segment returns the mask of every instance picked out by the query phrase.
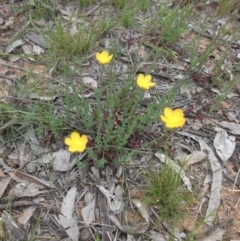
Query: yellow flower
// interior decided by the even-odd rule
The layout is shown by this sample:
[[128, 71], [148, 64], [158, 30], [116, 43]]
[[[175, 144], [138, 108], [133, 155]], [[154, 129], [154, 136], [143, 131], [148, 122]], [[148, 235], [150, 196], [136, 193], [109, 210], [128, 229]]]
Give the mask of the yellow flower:
[[139, 74], [137, 77], [137, 84], [139, 87], [144, 89], [147, 90], [156, 85], [157, 84], [151, 81], [152, 77], [150, 74], [144, 76], [143, 74]]
[[70, 137], [65, 138], [64, 142], [65, 142], [66, 145], [68, 145], [68, 151], [71, 152], [82, 152], [86, 149], [86, 145], [88, 141], [88, 139], [86, 135], [80, 135], [77, 131], [76, 133], [75, 131], [71, 133]]
[[99, 52], [96, 53], [96, 58], [100, 64], [105, 65], [105, 64], [109, 64], [112, 58], [113, 58], [113, 54], [110, 55], [106, 50], [102, 51], [101, 53]]
[[167, 128], [177, 128], [183, 126], [185, 124], [186, 120], [184, 116], [183, 110], [182, 109], [178, 109], [172, 110], [171, 108], [167, 107], [165, 107], [164, 110], [164, 115], [160, 115], [161, 120], [164, 122]]

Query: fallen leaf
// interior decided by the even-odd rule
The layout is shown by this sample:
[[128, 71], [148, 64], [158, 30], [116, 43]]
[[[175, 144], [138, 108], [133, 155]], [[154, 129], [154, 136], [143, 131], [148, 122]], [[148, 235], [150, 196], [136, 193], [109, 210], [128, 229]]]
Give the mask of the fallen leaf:
[[111, 220], [119, 229], [128, 234], [141, 234], [146, 233], [149, 227], [149, 211], [147, 206], [142, 201], [135, 199], [130, 201], [132, 201], [132, 202], [136, 207], [138, 209], [144, 220], [144, 221], [145, 222], [137, 223], [134, 225], [122, 225], [116, 217], [112, 215], [108, 215]]
[[10, 173], [11, 177], [15, 176], [23, 179], [28, 180], [36, 184], [45, 186], [51, 188], [56, 188], [53, 184], [44, 180], [38, 178], [34, 176], [23, 172], [17, 171], [13, 172], [15, 173]]
[[34, 205], [24, 208], [22, 213], [20, 215], [17, 220], [19, 224], [22, 224], [25, 228], [28, 223], [34, 212], [37, 208], [39, 203], [45, 200], [43, 199], [45, 198], [40, 197], [42, 198], [37, 198], [33, 200], [33, 203], [37, 204], [35, 205]]
[[78, 241], [80, 233], [79, 232], [78, 224], [77, 220], [74, 219], [72, 215], [73, 215], [75, 199], [76, 197], [77, 189], [76, 187], [72, 187], [68, 192], [64, 199], [63, 198], [61, 209], [61, 214], [59, 215], [59, 219], [68, 236], [73, 240], [71, 241]]
[[240, 135], [240, 124], [232, 123], [233, 122], [221, 121], [223, 122], [219, 122], [219, 125], [225, 128], [230, 132], [233, 134]]
[[110, 208], [114, 213], [118, 214], [122, 212], [123, 208], [123, 201], [121, 196], [116, 196], [112, 194], [112, 193], [102, 186], [98, 185], [96, 185], [106, 198], [109, 206], [110, 206]]
[[73, 162], [70, 162], [70, 158], [71, 154], [66, 150], [64, 150], [60, 149], [59, 151], [43, 155], [43, 156], [33, 162], [39, 163], [37, 164], [41, 165], [49, 163], [52, 163], [54, 170], [65, 172], [66, 171], [70, 171], [73, 167], [76, 164], [77, 160], [76, 158], [71, 161]]
[[28, 128], [28, 129], [26, 133], [24, 134], [25, 140], [29, 142], [30, 143], [30, 147], [35, 153], [39, 155], [39, 154], [46, 153], [47, 151], [46, 149], [41, 147], [39, 142], [36, 136], [35, 131], [32, 125]]
[[5, 191], [11, 179], [10, 177], [6, 177], [2, 179], [1, 178], [0, 185], [0, 198], [1, 198]]
[[18, 225], [9, 214], [5, 211], [3, 211], [3, 216], [2, 218], [5, 229], [6, 227], [7, 236], [7, 240], [15, 241], [24, 240], [28, 240], [28, 236], [26, 232], [21, 226], [21, 229]]
[[[90, 194], [92, 193], [89, 193], [89, 192], [85, 194], [85, 202], [87, 205], [83, 208], [81, 209], [81, 213], [86, 226], [88, 227], [94, 220], [95, 218], [94, 214], [95, 210], [95, 199], [94, 195]], [[91, 200], [86, 201], [86, 198]]]
[[236, 146], [235, 137], [233, 136], [228, 136], [227, 132], [224, 130], [220, 130], [216, 135], [214, 139], [214, 146], [217, 153], [219, 157], [220, 157], [224, 164], [232, 155], [234, 151]]
[[43, 186], [34, 183], [22, 182], [24, 183], [19, 183], [12, 189], [11, 194], [16, 197], [33, 197], [40, 194], [45, 193], [50, 191], [42, 191], [38, 190]]
[[201, 151], [196, 151], [192, 152], [192, 154], [189, 154], [189, 155], [185, 153], [184, 152], [180, 158], [179, 157], [179, 162], [183, 164], [184, 164], [184, 169], [186, 166], [186, 168], [190, 165], [192, 165], [199, 162], [203, 160], [207, 155], [205, 152]]
[[14, 49], [22, 45], [23, 43], [22, 39], [18, 39], [20, 40], [17, 40], [12, 43], [6, 48], [5, 53], [7, 54], [11, 53]]
[[[223, 236], [225, 232], [226, 231], [218, 228], [217, 230], [212, 233], [207, 237], [202, 239], [198, 239], [197, 241], [218, 241], [223, 240]], [[233, 239], [232, 241], [234, 241]], [[237, 241], [236, 239], [235, 241]]]
[[220, 197], [221, 197], [220, 193], [222, 186], [222, 167], [211, 148], [199, 137], [186, 132], [178, 131], [177, 133], [181, 135], [187, 136], [193, 139], [198, 142], [202, 151], [207, 150], [209, 162], [210, 162], [212, 171], [212, 181], [211, 190], [207, 211], [206, 213], [204, 222], [209, 225], [211, 225], [215, 218], [217, 210], [220, 204]]

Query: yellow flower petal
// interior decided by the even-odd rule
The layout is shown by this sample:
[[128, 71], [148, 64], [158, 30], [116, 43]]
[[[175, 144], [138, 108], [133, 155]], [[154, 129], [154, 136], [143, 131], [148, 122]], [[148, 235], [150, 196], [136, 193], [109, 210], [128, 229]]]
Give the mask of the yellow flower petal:
[[170, 118], [172, 118], [173, 112], [173, 110], [171, 108], [167, 107], [164, 108], [164, 113], [165, 117]]
[[86, 145], [88, 141], [88, 139], [86, 135], [82, 135], [81, 138], [81, 140], [82, 144]]
[[105, 64], [109, 64], [112, 58], [113, 58], [113, 54], [110, 55], [106, 50], [102, 51], [101, 53], [99, 52], [97, 52], [95, 56], [99, 63], [104, 65]]
[[175, 118], [182, 118], [184, 115], [183, 111], [181, 110], [183, 109], [177, 109], [173, 111], [173, 114]]
[[171, 108], [167, 107], [165, 108], [164, 109], [164, 115], [160, 115], [160, 119], [163, 121], [167, 128], [177, 128], [183, 126], [185, 124], [186, 120], [183, 113], [182, 109], [180, 109], [172, 110]]
[[156, 85], [156, 83], [152, 82], [151, 83], [152, 76], [150, 74], [145, 76], [143, 74], [139, 74], [137, 77], [137, 84], [139, 87], [147, 90]]
[[168, 122], [167, 116], [166, 118], [164, 115], [161, 115], [160, 117], [163, 122], [166, 123]]
[[76, 142], [74, 141], [79, 141], [80, 140], [80, 136], [78, 132], [73, 132], [72, 131], [71, 136], [72, 141]]
[[82, 152], [86, 149], [86, 145], [88, 141], [88, 139], [86, 135], [82, 135], [82, 137], [77, 131], [76, 133], [75, 131], [70, 134], [70, 137], [65, 138], [64, 143], [69, 146], [68, 147], [69, 152]]
[[67, 138], [66, 137], [64, 141], [66, 145], [72, 145], [72, 139], [68, 137]]
[[147, 76], [146, 74], [144, 78], [146, 82], [150, 82], [152, 78], [152, 77], [149, 73]]

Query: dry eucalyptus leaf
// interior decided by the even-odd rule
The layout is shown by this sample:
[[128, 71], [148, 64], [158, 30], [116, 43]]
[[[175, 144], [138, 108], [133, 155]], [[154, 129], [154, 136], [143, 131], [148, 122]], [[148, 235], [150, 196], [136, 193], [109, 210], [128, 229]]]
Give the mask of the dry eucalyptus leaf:
[[36, 154], [40, 154], [48, 152], [47, 151], [46, 149], [41, 147], [37, 137], [35, 133], [35, 131], [32, 125], [28, 128], [28, 129], [24, 136], [26, 141], [27, 141], [30, 143], [30, 147]]
[[76, 187], [72, 187], [68, 192], [66, 196], [63, 200], [61, 208], [61, 214], [59, 215], [59, 219], [63, 227], [68, 235], [72, 240], [73, 241], [78, 241], [80, 233], [79, 232], [78, 224], [77, 220], [74, 219], [72, 215], [73, 215], [75, 201], [77, 190], [77, 188]]
[[144, 222], [136, 223], [136, 224], [132, 226], [128, 225], [122, 225], [119, 221], [115, 216], [109, 215], [109, 217], [114, 224], [121, 230], [125, 233], [130, 234], [142, 234], [146, 232], [148, 230], [149, 226], [149, 212], [148, 208], [144, 203], [137, 199], [132, 200], [132, 202], [138, 209], [144, 220], [142, 221]]
[[187, 136], [193, 139], [198, 142], [202, 151], [207, 150], [209, 162], [210, 162], [212, 171], [212, 180], [211, 191], [207, 211], [205, 216], [205, 220], [204, 220], [206, 224], [211, 225], [215, 218], [217, 210], [220, 204], [220, 196], [221, 198], [220, 192], [222, 187], [221, 182], [222, 184], [222, 167], [211, 148], [199, 137], [186, 132], [184, 132], [178, 131], [177, 133], [181, 135]]
[[2, 218], [5, 229], [6, 227], [6, 232], [8, 237], [7, 240], [15, 241], [24, 240], [28, 240], [28, 236], [26, 232], [21, 226], [21, 229], [18, 225], [10, 215], [5, 211], [3, 211], [3, 215]]
[[240, 135], [240, 124], [232, 123], [233, 122], [221, 121], [223, 122], [219, 122], [219, 125], [225, 128], [230, 132], [233, 134]]
[[112, 211], [117, 214], [120, 214], [118, 213], [122, 212], [123, 206], [123, 201], [121, 196], [116, 196], [112, 194], [112, 193], [102, 186], [98, 185], [96, 185], [106, 198], [109, 206], [110, 206], [111, 211]]
[[[217, 230], [212, 233], [207, 237], [202, 239], [198, 239], [197, 241], [218, 241], [223, 240], [223, 236], [225, 232], [226, 231], [219, 228]], [[236, 239], [235, 241], [237, 241]]]
[[180, 159], [179, 158], [180, 163], [184, 164], [184, 168], [186, 164], [186, 167], [190, 165], [192, 165], [199, 162], [203, 160], [207, 155], [205, 152], [201, 151], [193, 151], [195, 152], [191, 152], [193, 153], [188, 155], [189, 154], [183, 153], [183, 154]]
[[76, 163], [77, 161], [77, 159], [73, 159], [71, 163], [70, 161], [70, 157], [71, 155], [68, 151], [60, 149], [59, 151], [51, 153], [45, 155], [34, 161], [40, 165], [42, 165], [48, 163], [52, 163], [54, 170], [65, 172], [66, 171], [70, 171]]
[[[85, 198], [85, 202], [87, 205], [83, 208], [81, 209], [81, 213], [86, 226], [88, 227], [94, 220], [95, 218], [94, 211], [95, 213], [95, 204], [96, 198], [95, 200], [94, 194], [93, 196], [90, 192], [86, 193]], [[86, 199], [87, 197], [88, 201], [86, 203]]]
[[0, 185], [0, 198], [1, 198], [5, 191], [11, 179], [10, 177], [6, 177], [2, 179], [1, 178]]
[[13, 196], [18, 197], [33, 197], [40, 194], [48, 192], [49, 191], [40, 191], [40, 188], [43, 186], [34, 183], [22, 182], [23, 183], [18, 183], [11, 192]]
[[10, 53], [16, 48], [22, 45], [23, 43], [22, 39], [18, 39], [20, 40], [17, 40], [12, 43], [7, 47], [5, 52], [6, 54]]
[[228, 136], [227, 132], [224, 130], [220, 130], [216, 135], [214, 139], [214, 146], [216, 151], [218, 155], [224, 163], [231, 157], [234, 151], [236, 146], [235, 137], [233, 136]]
[[45, 199], [43, 197], [40, 197], [33, 199], [33, 203], [36, 205], [32, 205], [28, 207], [24, 208], [17, 220], [19, 224], [24, 225], [24, 227], [27, 225], [30, 219], [34, 213], [34, 212], [37, 208], [39, 203], [44, 201]]
[[38, 185], [46, 186], [47, 187], [52, 188], [56, 188], [52, 183], [38, 178], [37, 177], [23, 172], [17, 171], [13, 172], [15, 173], [9, 173], [11, 177], [12, 178], [17, 181], [19, 181], [15, 179], [20, 178], [21, 178], [25, 180], [28, 180]]

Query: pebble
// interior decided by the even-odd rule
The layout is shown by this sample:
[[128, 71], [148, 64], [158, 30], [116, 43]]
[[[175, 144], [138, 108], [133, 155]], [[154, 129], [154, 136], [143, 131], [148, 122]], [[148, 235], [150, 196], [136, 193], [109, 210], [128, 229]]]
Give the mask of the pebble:
[[85, 229], [81, 230], [80, 236], [80, 240], [88, 240], [86, 239], [90, 238], [91, 234], [89, 230], [88, 229]]
[[43, 178], [47, 177], [46, 173], [43, 171], [42, 170], [39, 174], [39, 177], [42, 178]]
[[27, 164], [26, 168], [28, 173], [32, 173], [36, 172], [37, 168], [36, 164], [35, 163], [31, 163], [31, 162]]
[[200, 87], [199, 86], [196, 90], [197, 93], [201, 93], [203, 90], [204, 89]]
[[191, 90], [191, 95], [195, 95], [196, 94], [196, 90], [194, 89]]

